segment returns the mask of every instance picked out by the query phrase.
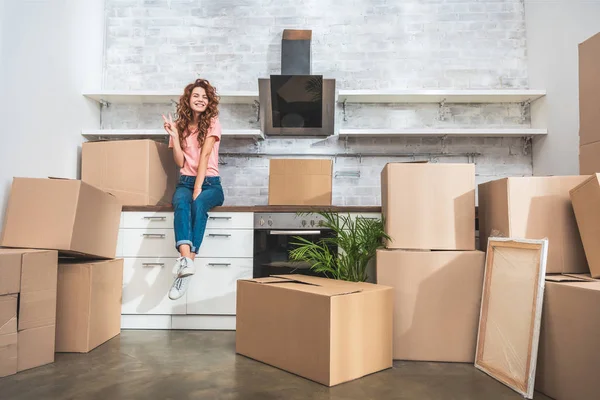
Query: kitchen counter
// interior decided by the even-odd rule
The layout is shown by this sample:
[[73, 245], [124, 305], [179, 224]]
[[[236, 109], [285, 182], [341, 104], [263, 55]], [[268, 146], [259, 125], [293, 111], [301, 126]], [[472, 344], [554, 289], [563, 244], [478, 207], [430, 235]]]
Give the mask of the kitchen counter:
[[[264, 213], [287, 212], [295, 213], [296, 212], [308, 212], [327, 211], [347, 213], [381, 213], [381, 206], [279, 206], [259, 205], [257, 206], [222, 206], [213, 208], [210, 212], [247, 212]], [[148, 212], [164, 212], [173, 211], [172, 206], [124, 206], [122, 210], [125, 211]]]

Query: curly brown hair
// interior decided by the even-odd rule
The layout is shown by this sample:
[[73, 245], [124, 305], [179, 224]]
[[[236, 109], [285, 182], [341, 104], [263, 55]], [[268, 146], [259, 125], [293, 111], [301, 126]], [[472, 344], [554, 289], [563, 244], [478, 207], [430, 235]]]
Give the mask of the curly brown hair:
[[180, 147], [185, 148], [185, 139], [192, 133], [188, 130], [188, 126], [193, 122], [193, 113], [189, 104], [192, 93], [195, 88], [200, 87], [204, 89], [208, 98], [208, 102], [206, 110], [200, 116], [198, 126], [198, 137], [199, 147], [203, 147], [204, 141], [213, 121], [219, 115], [218, 106], [220, 99], [216, 92], [216, 88], [211, 85], [208, 80], [202, 79], [196, 79], [196, 81], [186, 86], [177, 106], [177, 119], [176, 124], [179, 135]]

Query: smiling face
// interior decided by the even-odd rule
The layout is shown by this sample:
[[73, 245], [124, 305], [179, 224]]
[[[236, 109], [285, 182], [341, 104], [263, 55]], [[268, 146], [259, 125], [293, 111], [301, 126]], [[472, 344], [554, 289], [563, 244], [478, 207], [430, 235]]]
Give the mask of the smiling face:
[[192, 111], [197, 113], [201, 113], [205, 111], [208, 105], [209, 101], [208, 97], [204, 88], [200, 87], [195, 87], [192, 92], [190, 98], [190, 107]]

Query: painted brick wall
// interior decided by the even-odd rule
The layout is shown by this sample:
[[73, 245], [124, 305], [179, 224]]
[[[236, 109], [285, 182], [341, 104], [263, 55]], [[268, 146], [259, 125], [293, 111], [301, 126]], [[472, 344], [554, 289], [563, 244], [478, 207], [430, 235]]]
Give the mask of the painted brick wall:
[[[281, 32], [286, 28], [313, 29], [312, 72], [336, 79], [338, 89], [469, 88], [526, 88], [528, 84], [523, 0], [306, 0], [302, 3], [285, 0], [106, 0], [107, 30], [103, 89], [165, 89], [180, 88], [197, 77], [207, 78], [221, 90], [257, 90], [257, 78], [280, 73]], [[511, 175], [532, 175], [532, 159], [529, 143], [522, 138], [455, 138], [339, 139], [332, 137], [325, 139], [269, 138], [261, 142], [227, 139], [221, 146], [223, 164], [221, 168], [226, 194], [226, 204], [267, 204], [268, 158], [280, 156], [314, 156], [334, 158], [334, 204], [380, 204], [379, 174], [385, 162], [427, 158], [433, 162], [475, 162], [478, 182]], [[529, 116], [522, 117], [519, 105], [450, 105], [441, 119], [438, 105], [364, 105], [348, 104], [345, 122], [340, 107], [337, 111], [336, 128], [437, 127], [512, 127], [529, 126]], [[173, 111], [170, 105], [113, 106], [103, 112], [103, 128], [161, 128], [160, 113]], [[222, 125], [228, 129], [258, 127], [252, 105], [224, 105], [220, 108]]]

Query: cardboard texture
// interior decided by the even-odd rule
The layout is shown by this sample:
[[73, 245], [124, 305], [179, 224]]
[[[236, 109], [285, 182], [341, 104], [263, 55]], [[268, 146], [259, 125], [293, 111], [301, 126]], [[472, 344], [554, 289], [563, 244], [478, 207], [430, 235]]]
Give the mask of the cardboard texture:
[[321, 159], [270, 159], [269, 182], [269, 188], [268, 205], [332, 205], [332, 161]]
[[550, 282], [547, 278], [545, 290], [536, 379], [536, 390], [556, 400], [586, 400], [598, 398], [598, 372], [600, 368], [600, 352], [597, 351], [600, 328], [600, 315], [597, 311], [600, 307], [600, 282], [583, 281], [579, 282]]
[[481, 249], [487, 248], [487, 240], [490, 235], [515, 238], [540, 239], [547, 238], [550, 242], [546, 273], [584, 273], [589, 272], [571, 201], [569, 191], [587, 179], [587, 176], [554, 176], [552, 177], [512, 177], [479, 184], [479, 226]]
[[580, 138], [580, 146], [600, 141], [600, 37], [600, 33], [589, 38], [578, 46], [579, 58], [579, 98], [580, 128], [579, 132]]
[[14, 294], [18, 293], [20, 289], [21, 271], [21, 253], [8, 249], [0, 249], [0, 295]]
[[17, 370], [18, 372], [48, 364], [54, 362], [55, 336], [55, 325], [40, 327], [19, 331], [17, 335], [17, 359]]
[[382, 209], [385, 220], [385, 230], [392, 240], [386, 242], [386, 247], [398, 249], [465, 250], [475, 250], [475, 164], [388, 163], [383, 169], [381, 175], [382, 197]]
[[12, 375], [17, 373], [17, 344], [18, 336], [16, 332], [9, 334], [0, 335], [0, 378], [7, 376]]
[[332, 386], [392, 367], [392, 340], [393, 288], [367, 283], [356, 283], [299, 275], [285, 275], [266, 278], [237, 281], [236, 345], [235, 352], [328, 386]]
[[17, 332], [17, 305], [18, 295], [5, 295], [0, 297], [0, 336], [15, 333]]
[[590, 175], [594, 173], [600, 172], [600, 141], [585, 145], [584, 145], [579, 148], [579, 171], [580, 175]]
[[122, 288], [123, 278], [123, 259], [107, 260], [109, 261], [63, 263], [59, 264], [56, 330], [56, 352], [74, 352], [87, 353], [120, 333]]
[[600, 278], [600, 178], [600, 174], [594, 174], [588, 179], [570, 191], [571, 200], [583, 246], [591, 275], [594, 278]]
[[475, 367], [528, 398], [533, 398], [536, 368], [540, 324], [544, 291], [544, 282], [548, 245], [548, 240], [517, 240], [502, 238], [489, 238], [488, 243], [475, 362]]
[[377, 250], [376, 262], [377, 274], [377, 283], [394, 287], [394, 319], [393, 358], [399, 360], [435, 361], [446, 362], [474, 362], [477, 331], [481, 302], [485, 253], [480, 251], [419, 251], [385, 250]]
[[177, 166], [174, 162], [171, 151], [166, 144], [151, 140], [120, 140], [116, 141], [86, 142], [82, 144], [82, 181], [88, 183], [114, 195], [123, 205], [130, 206], [163, 205], [171, 203], [178, 176]]
[[1, 246], [10, 247], [45, 249], [53, 249], [64, 252], [72, 252], [84, 256], [103, 258], [115, 258], [118, 232], [122, 206], [115, 197], [93, 186], [77, 180], [59, 179], [14, 178], [6, 212], [6, 219]]

